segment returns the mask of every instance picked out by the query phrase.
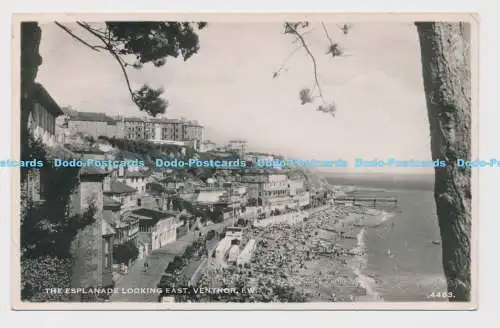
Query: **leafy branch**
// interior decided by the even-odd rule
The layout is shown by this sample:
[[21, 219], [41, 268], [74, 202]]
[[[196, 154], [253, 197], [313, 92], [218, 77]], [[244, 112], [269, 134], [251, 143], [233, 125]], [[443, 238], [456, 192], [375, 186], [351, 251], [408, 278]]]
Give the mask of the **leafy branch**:
[[[273, 78], [277, 78], [291, 57], [300, 49], [304, 49], [311, 61], [313, 66], [314, 86], [313, 88], [304, 88], [299, 91], [299, 98], [302, 105], [313, 102], [317, 98], [321, 98], [322, 104], [318, 106], [316, 110], [321, 112], [328, 113], [334, 116], [336, 109], [335, 102], [328, 103], [325, 98], [319, 81], [318, 66], [317, 61], [306, 41], [304, 36], [314, 30], [314, 28], [304, 33], [299, 32], [299, 29], [308, 27], [310, 22], [285, 22], [284, 27], [284, 34], [293, 34], [296, 38], [292, 43], [294, 44], [300, 42], [299, 47], [295, 48], [286, 58], [278, 70], [273, 73]], [[321, 22], [322, 29], [329, 43], [328, 48], [326, 53], [334, 57], [344, 56], [343, 51], [338, 43], [334, 42], [325, 24]], [[338, 26], [344, 35], [348, 34], [350, 27], [349, 23], [344, 25]], [[313, 96], [314, 90], [318, 90], [318, 96]]]
[[[127, 69], [129, 67], [140, 69], [147, 63], [152, 63], [156, 68], [164, 65], [168, 57], [176, 58], [181, 54], [185, 62], [199, 50], [199, 39], [193, 28], [202, 29], [208, 24], [204, 22], [191, 23], [187, 22], [106, 22], [104, 28], [98, 28], [85, 22], [75, 22], [78, 26], [98, 41], [98, 45], [92, 44], [77, 35], [68, 27], [56, 21], [56, 25], [77, 41], [94, 51], [99, 52], [103, 51], [112, 56], [119, 65], [124, 77], [132, 102], [142, 110], [153, 116], [164, 112], [168, 106], [168, 102], [162, 98], [163, 88], [154, 89], [144, 84], [137, 92], [132, 89]], [[126, 61], [126, 56], [135, 56], [135, 63], [130, 63]]]
[[312, 62], [313, 66], [313, 71], [315, 82], [315, 86], [318, 90], [319, 96], [323, 102], [324, 103], [326, 104], [319, 81], [318, 74], [318, 69], [316, 60], [314, 56], [308, 46], [304, 38], [297, 30], [297, 26], [296, 24], [292, 24], [287, 22], [286, 24], [285, 22], [285, 31], [289, 31], [295, 35], [297, 36], [297, 37], [300, 41], [302, 46], [305, 50], [309, 56]]
[[105, 45], [105, 49], [114, 57], [120, 66], [122, 71], [129, 91], [131, 96], [132, 101], [136, 102], [135, 96], [130, 84], [130, 81], [126, 70], [124, 62], [118, 55], [113, 45], [109, 42], [101, 35], [93, 29], [86, 23], [81, 22], [77, 22], [77, 24], [99, 39]]

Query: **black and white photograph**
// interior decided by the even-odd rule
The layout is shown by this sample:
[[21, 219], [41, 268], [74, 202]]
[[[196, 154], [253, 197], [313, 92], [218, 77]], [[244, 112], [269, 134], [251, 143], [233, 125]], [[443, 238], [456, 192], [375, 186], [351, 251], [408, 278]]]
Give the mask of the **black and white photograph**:
[[14, 77], [14, 144], [20, 156], [1, 159], [1, 167], [17, 169], [17, 193], [12, 194], [13, 212], [13, 306], [17, 309], [350, 309], [475, 309], [477, 302], [476, 226], [477, 222], [477, 168], [500, 166], [500, 159], [477, 158], [477, 17], [472, 14], [425, 15], [421, 14], [278, 14], [32, 15], [13, 15]]

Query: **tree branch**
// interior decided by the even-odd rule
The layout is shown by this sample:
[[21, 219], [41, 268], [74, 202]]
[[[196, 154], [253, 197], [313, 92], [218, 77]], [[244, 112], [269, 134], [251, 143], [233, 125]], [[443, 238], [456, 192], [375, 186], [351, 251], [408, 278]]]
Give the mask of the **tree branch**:
[[323, 28], [325, 34], [331, 46], [332, 45], [333, 47], [334, 43], [328, 32], [326, 25], [322, 22], [321, 23], [321, 24]]
[[[312, 29], [303, 33], [302, 32], [302, 36], [303, 36], [315, 30], [315, 28], [312, 28]], [[300, 39], [298, 38], [296, 39], [291, 43], [294, 44], [300, 41]]]
[[101, 49], [106, 50], [106, 48], [101, 46], [93, 45], [90, 44], [85, 41], [79, 37], [74, 34], [70, 29], [62, 24], [55, 22], [56, 26], [60, 27], [63, 30], [68, 34], [81, 43], [93, 50], [99, 52], [100, 50]]
[[311, 59], [313, 64], [313, 71], [315, 82], [315, 88], [317, 88], [319, 93], [319, 95], [323, 102], [326, 104], [319, 82], [317, 66], [317, 64], [316, 60], [314, 56], [307, 45], [303, 37], [291, 24], [287, 23], [286, 22], [287, 27], [291, 30], [293, 34], [295, 34], [300, 41], [302, 45]]
[[302, 46], [298, 46], [293, 50], [292, 51], [285, 59], [279, 69], [274, 73], [274, 77], [280, 76], [279, 75], [280, 73], [284, 68], [286, 64], [296, 52], [302, 48]]
[[101, 35], [93, 29], [86, 23], [81, 22], [77, 22], [77, 24], [102, 41], [105, 46], [105, 48], [116, 60], [119, 64], [122, 70], [132, 101], [135, 103], [135, 98], [134, 93], [131, 87], [129, 78], [124, 63], [120, 57], [116, 52], [113, 47], [113, 45], [106, 40], [104, 36]]

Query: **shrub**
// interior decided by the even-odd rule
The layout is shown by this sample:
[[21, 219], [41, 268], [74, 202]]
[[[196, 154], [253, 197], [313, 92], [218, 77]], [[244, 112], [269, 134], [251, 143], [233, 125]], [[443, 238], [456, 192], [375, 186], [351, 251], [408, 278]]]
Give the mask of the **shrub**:
[[183, 258], [187, 259], [191, 258], [194, 254], [195, 250], [193, 246], [189, 245], [190, 246], [187, 246], [183, 254]]
[[37, 258], [21, 259], [21, 284], [22, 282], [21, 298], [23, 301], [44, 302], [49, 301], [53, 302], [62, 301], [69, 301], [68, 294], [48, 293], [44, 290], [47, 288], [69, 288], [71, 283], [72, 261], [70, 258], [61, 258], [46, 256]]
[[113, 257], [116, 263], [124, 263], [128, 264], [131, 259], [133, 261], [136, 260], [139, 254], [139, 251], [137, 247], [133, 241], [129, 241], [125, 243], [117, 246], [113, 246]]
[[209, 230], [207, 233], [206, 238], [207, 240], [211, 240], [215, 237], [216, 233], [214, 230]]

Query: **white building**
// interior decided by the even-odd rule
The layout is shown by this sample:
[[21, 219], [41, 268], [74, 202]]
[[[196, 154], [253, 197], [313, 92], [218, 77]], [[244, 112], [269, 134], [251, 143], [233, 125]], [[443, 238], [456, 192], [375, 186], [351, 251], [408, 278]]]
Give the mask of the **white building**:
[[293, 206], [289, 206], [292, 207], [303, 207], [309, 204], [310, 200], [310, 196], [308, 191], [307, 193], [303, 180], [290, 180], [289, 183], [289, 192], [292, 199]]
[[253, 222], [253, 226], [258, 227], [265, 227], [271, 225], [275, 225], [282, 224], [291, 225], [303, 222], [303, 221], [306, 216], [304, 213], [300, 212], [292, 212], [286, 214], [275, 216], [271, 216], [265, 219]]
[[240, 253], [240, 249], [238, 245], [232, 245], [232, 246], [229, 250], [228, 254], [228, 258], [227, 262], [230, 263], [236, 263], [237, 261], [237, 259]]
[[225, 238], [221, 240], [217, 246], [215, 253], [216, 264], [220, 265], [224, 265], [226, 263], [225, 258], [226, 260], [226, 254], [231, 246], [231, 243], [233, 239], [234, 238], [226, 237]]
[[170, 217], [157, 222], [155, 229], [152, 233], [152, 250], [158, 249], [170, 243], [175, 241], [177, 238], [177, 234], [176, 230], [177, 226], [175, 219], [175, 217]]
[[200, 146], [200, 152], [209, 152], [214, 150], [217, 148], [217, 144], [211, 141], [207, 140], [206, 140], [202, 142]]
[[232, 239], [237, 239], [241, 241], [243, 234], [243, 229], [238, 227], [227, 227], [225, 230], [225, 236]]
[[310, 196], [309, 192], [305, 192], [302, 194], [297, 196], [298, 204], [301, 208], [302, 207], [306, 206], [310, 204]]
[[237, 152], [241, 155], [243, 155], [247, 152], [248, 146], [248, 145], [247, 141], [243, 140], [230, 140], [226, 148], [229, 151], [233, 151]]
[[256, 248], [256, 241], [252, 238], [245, 246], [239, 255], [237, 259], [237, 265], [242, 265], [250, 262], [252, 256]]
[[113, 174], [117, 180], [135, 189], [140, 193], [144, 193], [146, 191], [146, 187], [150, 173], [144, 170], [140, 170], [139, 167], [130, 166], [126, 168], [120, 166], [117, 171]]

